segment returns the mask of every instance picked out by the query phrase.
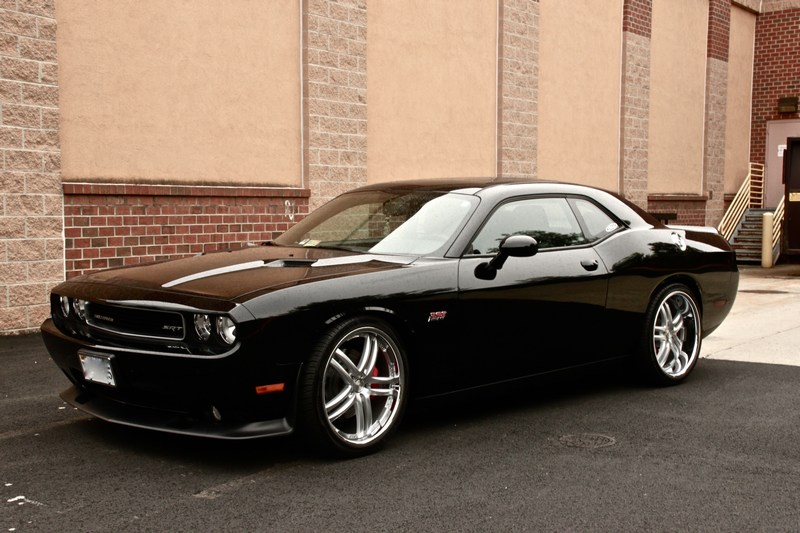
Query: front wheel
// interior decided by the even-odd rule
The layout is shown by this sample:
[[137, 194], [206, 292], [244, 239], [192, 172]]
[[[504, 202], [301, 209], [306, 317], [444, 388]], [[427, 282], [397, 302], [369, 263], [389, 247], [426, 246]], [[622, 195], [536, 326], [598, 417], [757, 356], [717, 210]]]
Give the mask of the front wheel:
[[692, 292], [689, 288], [681, 284], [673, 284], [664, 288], [657, 293], [648, 307], [640, 351], [640, 364], [646, 377], [657, 384], [666, 385], [678, 383], [687, 377], [694, 367], [699, 356], [702, 337], [701, 315]]
[[314, 445], [337, 455], [356, 456], [370, 453], [378, 448], [399, 423], [405, 405], [408, 383], [408, 365], [398, 337], [392, 328], [382, 321], [370, 318], [355, 318], [335, 325], [318, 342], [306, 366], [300, 391], [300, 427]]

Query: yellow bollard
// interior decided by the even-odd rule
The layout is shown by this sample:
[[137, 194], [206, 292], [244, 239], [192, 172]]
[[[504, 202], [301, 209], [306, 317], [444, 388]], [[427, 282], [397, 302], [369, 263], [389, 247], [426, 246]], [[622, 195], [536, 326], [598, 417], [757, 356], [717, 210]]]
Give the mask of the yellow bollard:
[[774, 213], [770, 212], [763, 213], [762, 222], [762, 251], [761, 264], [762, 268], [771, 268], [773, 265], [773, 225]]

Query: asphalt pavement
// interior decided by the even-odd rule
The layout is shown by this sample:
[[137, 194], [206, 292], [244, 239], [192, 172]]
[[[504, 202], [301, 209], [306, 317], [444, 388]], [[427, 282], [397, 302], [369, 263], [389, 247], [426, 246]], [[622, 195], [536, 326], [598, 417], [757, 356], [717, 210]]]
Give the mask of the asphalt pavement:
[[386, 449], [369, 457], [342, 462], [321, 460], [290, 438], [227, 443], [124, 428], [95, 420], [62, 403], [57, 394], [68, 382], [50, 361], [38, 335], [0, 338], [0, 531], [316, 531], [332, 529], [362, 531], [800, 531], [800, 432], [798, 347], [800, 339], [800, 266], [767, 270], [744, 268], [737, 301], [727, 322], [705, 341], [702, 359], [690, 379], [678, 387], [645, 388], [614, 367], [534, 381], [527, 386], [415, 405]]

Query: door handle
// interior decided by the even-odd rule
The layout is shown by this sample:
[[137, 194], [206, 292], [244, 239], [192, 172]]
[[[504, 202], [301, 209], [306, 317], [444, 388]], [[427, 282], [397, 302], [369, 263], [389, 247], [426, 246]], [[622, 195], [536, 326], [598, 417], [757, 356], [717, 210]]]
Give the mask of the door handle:
[[581, 265], [585, 270], [590, 271], [594, 271], [598, 269], [599, 264], [597, 260], [581, 260]]

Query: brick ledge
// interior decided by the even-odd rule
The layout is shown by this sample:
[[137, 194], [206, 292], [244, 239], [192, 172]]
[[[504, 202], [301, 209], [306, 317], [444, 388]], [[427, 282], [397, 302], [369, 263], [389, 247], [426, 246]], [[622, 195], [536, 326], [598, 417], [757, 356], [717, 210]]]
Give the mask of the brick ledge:
[[64, 182], [63, 187], [64, 195], [108, 195], [131, 196], [230, 197], [271, 197], [304, 198], [310, 197], [310, 188], [280, 187], [238, 186], [186, 185], [114, 184], [83, 183], [77, 182]]
[[704, 195], [686, 194], [652, 194], [648, 196], [648, 201], [655, 202], [708, 202], [708, 197]]

